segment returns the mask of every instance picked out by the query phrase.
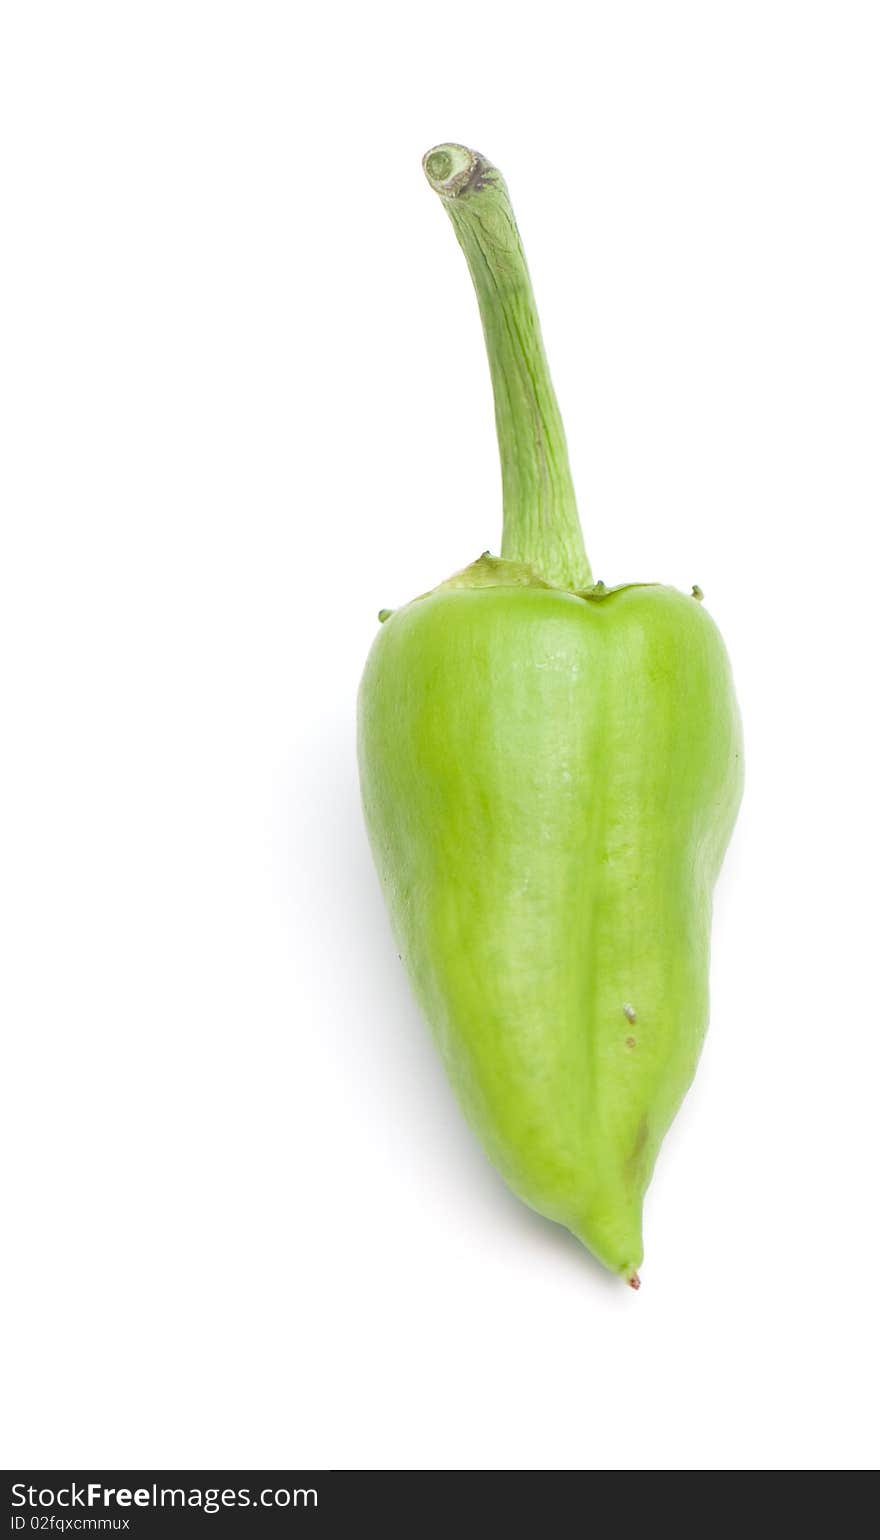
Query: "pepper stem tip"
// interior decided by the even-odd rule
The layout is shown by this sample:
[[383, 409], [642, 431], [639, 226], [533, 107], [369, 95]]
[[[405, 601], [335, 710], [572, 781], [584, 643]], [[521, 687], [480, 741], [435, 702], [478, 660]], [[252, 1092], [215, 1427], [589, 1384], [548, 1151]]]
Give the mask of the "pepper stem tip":
[[457, 143], [447, 143], [433, 147], [424, 155], [422, 163], [427, 180], [433, 189], [442, 197], [449, 199], [459, 196], [478, 176], [480, 167], [487, 164], [477, 152]]

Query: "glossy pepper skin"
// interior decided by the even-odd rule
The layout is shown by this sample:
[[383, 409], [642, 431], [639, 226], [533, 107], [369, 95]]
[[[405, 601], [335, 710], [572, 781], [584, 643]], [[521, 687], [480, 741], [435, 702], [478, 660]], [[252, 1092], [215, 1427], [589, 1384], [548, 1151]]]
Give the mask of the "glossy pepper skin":
[[359, 759], [367, 828], [401, 953], [465, 1114], [509, 1186], [534, 1209], [568, 1227], [602, 1263], [637, 1287], [642, 1253], [642, 1202], [661, 1142], [692, 1079], [708, 1020], [708, 968], [712, 891], [736, 817], [742, 786], [742, 733], [722, 637], [697, 597], [660, 584], [593, 585], [583, 550], [562, 434], [519, 240], [502, 179], [481, 156], [451, 144], [428, 153], [425, 171], [450, 211], [477, 286], [493, 375], [505, 497], [504, 559], [485, 555], [433, 591], [390, 615], [374, 641], [359, 696]]

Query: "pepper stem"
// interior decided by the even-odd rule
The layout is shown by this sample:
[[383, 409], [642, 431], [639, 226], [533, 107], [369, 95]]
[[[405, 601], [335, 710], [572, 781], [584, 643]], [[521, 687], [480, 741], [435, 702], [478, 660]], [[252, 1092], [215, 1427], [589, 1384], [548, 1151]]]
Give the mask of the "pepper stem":
[[563, 426], [544, 351], [538, 316], [523, 250], [506, 186], [500, 172], [478, 153], [457, 144], [443, 144], [429, 151], [422, 161], [427, 180], [443, 201], [468, 264], [479, 303], [492, 380], [503, 489], [502, 557], [531, 565], [545, 580], [564, 588], [583, 589], [593, 582], [578, 515]]

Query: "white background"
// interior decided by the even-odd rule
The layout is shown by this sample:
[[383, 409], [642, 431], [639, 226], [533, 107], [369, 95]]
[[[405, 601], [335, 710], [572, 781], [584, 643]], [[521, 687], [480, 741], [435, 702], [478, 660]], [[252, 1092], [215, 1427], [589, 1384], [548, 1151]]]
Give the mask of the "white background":
[[[4, 5], [0, 41], [2, 404], [2, 895], [5, 1466], [861, 1469], [876, 1464], [878, 1122], [877, 755], [880, 19], [872, 3], [456, 4], [85, 3]], [[717, 898], [711, 1030], [697, 1083], [665, 1146], [647, 1204], [643, 1289], [635, 1296], [505, 1192], [460, 1119], [400, 972], [361, 825], [353, 747], [354, 694], [379, 607], [401, 604], [499, 541], [500, 503], [490, 392], [475, 304], [452, 232], [419, 167], [423, 150], [449, 137], [477, 145], [506, 171], [530, 260], [597, 577], [701, 583], [733, 658], [747, 739], [747, 796]]]

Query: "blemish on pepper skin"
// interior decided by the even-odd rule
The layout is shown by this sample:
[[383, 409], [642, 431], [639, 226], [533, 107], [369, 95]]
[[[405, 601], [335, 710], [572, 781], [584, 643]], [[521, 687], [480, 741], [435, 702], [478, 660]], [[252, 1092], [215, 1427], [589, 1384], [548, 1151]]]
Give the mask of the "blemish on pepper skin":
[[647, 1116], [642, 1116], [637, 1127], [633, 1144], [631, 1149], [625, 1160], [625, 1170], [627, 1178], [630, 1183], [636, 1183], [644, 1176], [645, 1158], [649, 1137], [649, 1130]]
[[625, 1045], [630, 1049], [635, 1048], [637, 1039], [633, 1036], [628, 1036], [625, 1040]]
[[626, 1019], [631, 1023], [635, 1023], [637, 1018], [635, 1008], [629, 1003], [625, 1003], [623, 1006], [623, 1013]]

